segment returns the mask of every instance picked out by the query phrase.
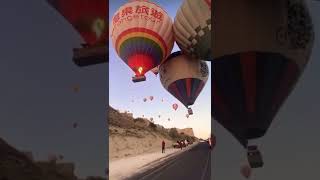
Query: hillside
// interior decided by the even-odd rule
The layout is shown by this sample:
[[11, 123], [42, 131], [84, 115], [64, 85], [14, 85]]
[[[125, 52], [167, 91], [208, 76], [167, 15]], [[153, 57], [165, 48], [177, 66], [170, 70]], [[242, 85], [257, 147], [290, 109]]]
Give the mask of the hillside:
[[109, 106], [109, 114], [108, 118], [109, 126], [109, 158], [111, 161], [120, 158], [138, 155], [143, 153], [161, 151], [161, 143], [163, 139], [166, 143], [166, 147], [171, 147], [173, 143], [178, 140], [187, 139], [194, 141], [196, 138], [193, 137], [193, 131], [191, 127], [187, 130], [181, 130], [186, 134], [179, 134], [179, 129], [171, 128], [173, 129], [167, 129], [160, 125], [153, 123], [146, 119], [142, 118], [133, 118], [132, 114], [126, 113], [121, 113], [113, 108]]
[[[30, 153], [24, 153], [19, 151], [7, 143], [7, 142], [0, 138], [0, 180], [78, 180], [74, 173], [75, 166], [73, 163], [63, 162], [65, 163], [53, 161], [34, 161], [30, 155]], [[85, 180], [103, 180], [107, 178], [95, 177], [89, 177]]]
[[190, 136], [192, 136], [193, 138], [194, 134], [193, 129], [191, 128], [187, 128], [183, 129], [177, 129], [178, 133], [183, 134]]
[[[49, 162], [44, 162], [41, 164], [35, 162], [26, 155], [8, 144], [4, 140], [0, 138], [0, 179], [11, 180], [11, 179], [18, 180], [44, 180], [42, 179], [51, 180], [76, 180], [72, 170], [72, 172], [66, 172], [64, 173], [58, 170], [59, 166], [56, 164]], [[43, 166], [45, 163], [47, 167]]]

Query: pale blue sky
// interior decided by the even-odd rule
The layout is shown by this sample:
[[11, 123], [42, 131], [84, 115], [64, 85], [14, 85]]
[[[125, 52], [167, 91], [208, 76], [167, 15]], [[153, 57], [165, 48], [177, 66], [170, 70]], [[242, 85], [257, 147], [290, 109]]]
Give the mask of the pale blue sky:
[[[142, 117], [142, 115], [149, 118], [153, 116], [154, 122], [168, 128], [173, 127], [181, 128], [192, 127], [196, 136], [205, 138], [208, 137], [211, 132], [211, 77], [209, 77], [206, 85], [201, 93], [192, 107], [195, 114], [186, 119], [187, 109], [176, 99], [162, 87], [159, 77], [157, 77], [151, 72], [146, 74], [147, 79], [145, 82], [133, 83], [131, 79], [133, 72], [118, 56], [115, 51], [111, 41], [109, 41], [109, 102], [112, 107], [122, 110], [129, 110], [134, 113], [134, 117]], [[165, 9], [172, 18], [172, 21], [174, 19], [176, 12], [181, 4], [181, 0], [170, 1], [164, 0], [156, 0], [155, 2]], [[129, 1], [125, 0], [114, 0], [110, 2], [109, 20], [110, 22], [114, 14], [122, 4]], [[155, 98], [152, 102], [148, 101], [143, 103], [143, 98], [152, 95]], [[177, 111], [173, 111], [172, 104], [176, 102], [179, 106]], [[176, 44], [172, 52], [180, 50]], [[164, 103], [160, 102], [163, 97], [167, 101]], [[209, 69], [211, 73], [211, 66], [208, 62]], [[161, 114], [161, 118], [157, 118], [159, 114]], [[134, 98], [134, 103], [130, 102]], [[171, 121], [166, 120], [170, 117]]]

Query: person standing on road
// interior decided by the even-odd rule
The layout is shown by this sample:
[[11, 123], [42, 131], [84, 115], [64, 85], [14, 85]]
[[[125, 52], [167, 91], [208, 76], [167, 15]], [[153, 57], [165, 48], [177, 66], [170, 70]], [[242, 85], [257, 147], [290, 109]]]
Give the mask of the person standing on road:
[[180, 141], [177, 141], [178, 144], [182, 151], [182, 145]]
[[162, 153], [165, 153], [165, 141], [163, 139], [162, 144]]

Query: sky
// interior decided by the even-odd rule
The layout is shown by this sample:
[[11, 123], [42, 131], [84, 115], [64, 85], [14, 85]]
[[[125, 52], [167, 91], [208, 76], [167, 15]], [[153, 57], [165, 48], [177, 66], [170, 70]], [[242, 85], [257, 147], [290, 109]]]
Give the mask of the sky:
[[[134, 73], [118, 56], [115, 51], [111, 41], [109, 41], [109, 104], [113, 107], [122, 111], [128, 110], [133, 113], [134, 117], [145, 117], [150, 118], [152, 117], [156, 124], [160, 124], [167, 128], [177, 127], [178, 128], [185, 128], [192, 127], [196, 137], [204, 138], [208, 138], [211, 132], [211, 75], [209, 78], [204, 88], [192, 107], [194, 114], [188, 118], [186, 118], [187, 110], [183, 105], [168, 92], [166, 90], [161, 84], [159, 77], [157, 77], [151, 72], [147, 73], [146, 76], [147, 80], [143, 82], [133, 83], [131, 79]], [[158, 1], [153, 1], [165, 9], [171, 18], [174, 19], [176, 13], [182, 2], [181, 0], [170, 1], [164, 0], [156, 0]], [[113, 16], [120, 6], [129, 1], [126, 0], [111, 0], [109, 6], [109, 21], [111, 22]], [[155, 96], [153, 101], [143, 102], [143, 97]], [[177, 103], [179, 107], [176, 112], [172, 107], [172, 103]], [[180, 50], [176, 44], [171, 52], [179, 51]], [[210, 73], [211, 71], [211, 66], [209, 61], [208, 64]], [[161, 102], [162, 98], [163, 98], [165, 102]], [[161, 113], [161, 118], [157, 117]], [[168, 118], [172, 119], [168, 122]]]
[[[0, 114], [0, 137], [20, 150], [33, 151], [36, 159], [45, 159], [50, 152], [64, 155], [65, 161], [76, 162], [76, 174], [80, 176], [97, 175], [103, 176], [107, 165], [107, 139], [106, 120], [108, 68], [107, 64], [81, 68], [72, 63], [72, 48], [78, 47], [82, 41], [80, 37], [64, 19], [43, 0], [12, 0], [1, 2], [0, 11], [1, 32], [0, 55], [1, 62], [0, 71], [1, 93]], [[80, 93], [73, 93], [73, 85], [80, 85]], [[78, 122], [78, 128], [72, 129], [73, 122]]]
[[[319, 179], [320, 146], [319, 141], [320, 133], [319, 129], [320, 125], [319, 117], [320, 97], [320, 87], [319, 83], [320, 71], [320, 38], [319, 34], [320, 30], [320, 3], [313, 1], [307, 1], [314, 24], [315, 36], [314, 47], [310, 61], [294, 90], [283, 105], [265, 136], [255, 142], [260, 146], [260, 149], [264, 156], [265, 165], [264, 168], [254, 171], [251, 179], [256, 180], [271, 180], [286, 179], [290, 180], [313, 179]], [[240, 166], [246, 159], [245, 151], [241, 147], [239, 143], [221, 126], [213, 120], [212, 127], [212, 131], [217, 135], [217, 144], [212, 156], [213, 172], [212, 172], [214, 179], [221, 180], [225, 179], [242, 180], [240, 173]]]

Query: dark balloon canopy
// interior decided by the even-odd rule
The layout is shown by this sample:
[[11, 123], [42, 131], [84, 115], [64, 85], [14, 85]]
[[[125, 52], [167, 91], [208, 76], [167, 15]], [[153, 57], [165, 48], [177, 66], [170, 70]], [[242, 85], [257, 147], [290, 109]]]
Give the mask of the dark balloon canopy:
[[185, 107], [190, 108], [189, 106], [193, 105], [197, 98], [200, 94], [206, 83], [208, 79], [209, 74], [209, 70], [207, 65], [205, 61], [202, 61], [183, 54], [179, 51], [178, 51], [171, 54], [163, 64], [161, 64], [159, 70], [161, 83], [165, 89], [182, 103]]
[[[294, 87], [303, 70], [309, 59], [313, 44], [313, 28], [311, 19], [304, 3], [300, 1], [295, 2], [274, 0], [259, 2], [252, 1], [248, 2], [226, 0], [217, 5], [214, 20], [219, 26], [214, 27], [214, 38], [215, 46], [213, 46], [214, 55], [213, 68], [214, 75], [212, 79], [212, 111], [213, 117], [238, 139], [238, 140], [245, 148], [248, 144], [248, 140], [258, 138], [264, 136], [280, 108]], [[232, 2], [234, 6], [228, 5]]]
[[73, 61], [79, 66], [85, 66], [108, 62], [107, 61], [107, 50], [106, 46], [108, 46], [107, 42], [108, 36], [108, 26], [106, 22], [108, 4], [106, 0], [47, 0], [47, 2], [59, 12], [73, 27], [81, 36], [85, 42], [82, 48], [75, 48], [74, 50]]

